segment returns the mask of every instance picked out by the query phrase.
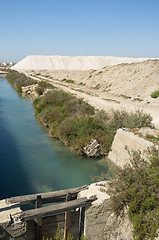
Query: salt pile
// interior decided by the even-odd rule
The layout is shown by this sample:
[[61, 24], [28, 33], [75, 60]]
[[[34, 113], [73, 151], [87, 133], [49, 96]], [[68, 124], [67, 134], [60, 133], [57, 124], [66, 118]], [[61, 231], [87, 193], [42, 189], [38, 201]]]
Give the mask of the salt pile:
[[33, 55], [29, 56], [28, 56], [22, 60], [12, 67], [12, 69], [25, 71], [23, 70], [47, 70], [51, 71], [58, 70], [87, 70], [94, 69], [94, 70], [102, 68], [106, 66], [111, 66], [123, 63], [143, 62], [144, 61], [149, 59], [147, 58], [132, 58], [120, 57], [100, 56], [57, 56], [59, 55], [52, 56]]

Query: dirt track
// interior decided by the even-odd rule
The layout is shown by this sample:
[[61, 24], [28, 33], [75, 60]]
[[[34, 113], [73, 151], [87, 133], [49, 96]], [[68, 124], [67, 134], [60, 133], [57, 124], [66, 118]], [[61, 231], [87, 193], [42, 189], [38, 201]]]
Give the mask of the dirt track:
[[153, 117], [153, 121], [157, 128], [159, 128], [159, 98], [151, 98], [151, 93], [154, 91], [159, 89], [159, 60], [149, 60], [141, 63], [123, 64], [104, 68], [100, 70], [78, 71], [58, 71], [50, 72], [46, 71], [38, 72], [32, 72], [28, 75], [32, 74], [38, 80], [42, 79], [47, 80], [51, 82], [59, 88], [76, 95], [78, 97], [82, 98], [87, 101], [97, 109], [103, 109], [110, 112], [113, 109], [125, 109], [128, 111], [133, 111], [137, 109], [143, 110], [144, 112], [149, 113]]

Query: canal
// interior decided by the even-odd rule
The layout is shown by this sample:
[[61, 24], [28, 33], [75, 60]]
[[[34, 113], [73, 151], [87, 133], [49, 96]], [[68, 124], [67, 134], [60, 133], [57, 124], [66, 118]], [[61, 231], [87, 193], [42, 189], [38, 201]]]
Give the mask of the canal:
[[34, 110], [32, 106], [31, 100], [23, 98], [17, 94], [17, 93], [8, 82], [5, 78], [1, 76], [0, 81], [0, 199], [12, 196], [19, 195], [42, 192], [74, 187], [91, 183], [91, 179], [90, 176], [100, 175], [101, 173], [109, 171], [109, 167], [106, 162], [106, 160], [102, 160], [90, 159], [86, 157], [80, 157], [71, 151], [60, 142], [52, 139], [48, 135], [47, 130], [38, 123], [34, 115]]

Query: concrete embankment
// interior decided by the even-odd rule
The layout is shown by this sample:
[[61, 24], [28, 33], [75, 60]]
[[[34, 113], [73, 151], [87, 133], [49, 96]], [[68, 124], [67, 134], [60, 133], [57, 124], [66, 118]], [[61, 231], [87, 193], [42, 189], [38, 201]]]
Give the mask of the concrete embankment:
[[108, 158], [118, 167], [122, 167], [127, 164], [130, 164], [131, 154], [131, 152], [136, 151], [140, 151], [143, 157], [146, 157], [146, 151], [151, 148], [155, 146], [152, 142], [145, 139], [144, 140], [144, 136], [140, 137], [139, 135], [129, 131], [130, 130], [124, 129], [118, 129], [113, 142], [110, 153], [109, 152]]

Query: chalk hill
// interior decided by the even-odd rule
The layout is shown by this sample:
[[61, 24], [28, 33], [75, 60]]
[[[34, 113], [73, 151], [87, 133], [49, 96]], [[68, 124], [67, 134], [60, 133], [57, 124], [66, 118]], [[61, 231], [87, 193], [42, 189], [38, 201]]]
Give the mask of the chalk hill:
[[56, 56], [58, 55], [52, 56], [33, 55], [29, 56], [28, 56], [22, 60], [12, 67], [12, 69], [19, 70], [48, 70], [52, 71], [57, 70], [83, 70], [98, 69], [102, 68], [106, 66], [111, 66], [123, 63], [143, 62], [144, 61], [148, 59], [146, 58], [131, 58], [121, 57], [101, 56]]

